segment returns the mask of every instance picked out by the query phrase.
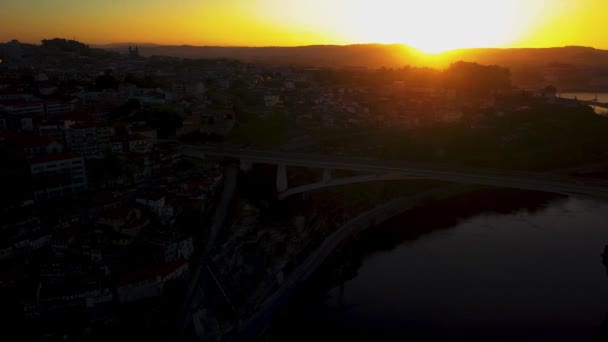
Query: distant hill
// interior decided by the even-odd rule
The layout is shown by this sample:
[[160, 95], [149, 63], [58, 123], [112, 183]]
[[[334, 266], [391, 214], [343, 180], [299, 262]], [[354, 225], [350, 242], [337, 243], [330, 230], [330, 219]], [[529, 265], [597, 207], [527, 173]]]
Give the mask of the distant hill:
[[497, 64], [506, 66], [523, 65], [550, 65], [569, 64], [583, 66], [600, 66], [608, 64], [608, 50], [600, 50], [588, 47], [572, 46], [567, 47], [545, 48], [523, 48], [501, 49], [484, 48], [455, 50], [444, 53], [443, 57], [450, 61], [464, 59], [484, 64]]
[[[141, 55], [148, 57], [153, 55], [162, 56], [170, 56], [184, 58], [223, 58], [236, 59], [246, 62], [331, 67], [368, 67], [395, 66], [413, 63], [410, 61], [417, 61], [419, 53], [415, 49], [402, 45], [365, 44], [344, 46], [330, 45], [319, 45], [295, 47], [228, 47], [206, 46], [191, 46], [187, 45], [177, 46], [142, 44], [138, 44]], [[102, 45], [97, 47], [125, 53], [128, 48], [129, 44], [114, 44], [110, 45]]]
[[[187, 45], [177, 46], [146, 44], [139, 44], [141, 55], [148, 56], [156, 55], [189, 58], [224, 58], [237, 59], [248, 62], [297, 65], [309, 65], [331, 67], [347, 67], [351, 66], [370, 67], [396, 67], [408, 65], [442, 67], [456, 61], [462, 60], [484, 64], [496, 64], [511, 67], [556, 64], [567, 64], [591, 66], [600, 66], [608, 64], [608, 51], [586, 47], [528, 48], [506, 49], [489, 48], [461, 49], [449, 51], [426, 59], [417, 49], [398, 44], [364, 44], [340, 46], [336, 45], [319, 45], [295, 47], [237, 47], [193, 46]], [[97, 47], [125, 53], [129, 44], [111, 44]]]
[[[426, 55], [414, 48], [399, 44], [364, 44], [340, 46], [336, 45], [319, 45], [295, 47], [238, 47], [192, 46], [187, 45], [175, 46], [148, 44], [138, 44], [140, 53], [144, 56], [170, 56], [184, 58], [225, 58], [264, 64], [343, 68], [354, 67], [378, 68], [383, 67], [392, 68], [406, 66], [444, 68], [457, 61], [474, 62], [485, 65], [499, 65], [509, 68], [514, 84], [526, 88], [536, 88], [554, 84], [561, 91], [608, 91], [608, 50], [601, 50], [588, 47], [573, 46], [550, 48], [524, 48], [506, 49], [490, 48], [458, 49], [435, 55]], [[114, 44], [95, 47], [125, 54], [128, 49], [129, 44]]]

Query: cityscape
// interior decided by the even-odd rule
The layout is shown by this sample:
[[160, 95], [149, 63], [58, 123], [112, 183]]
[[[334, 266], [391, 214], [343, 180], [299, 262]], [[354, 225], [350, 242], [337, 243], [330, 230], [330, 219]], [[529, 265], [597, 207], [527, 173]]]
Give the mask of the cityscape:
[[[294, 10], [271, 0], [257, 1], [255, 8], [237, 1], [169, 4], [159, 0], [109, 5], [53, 0], [47, 3], [30, 0], [0, 5], [0, 205], [0, 314], [6, 323], [2, 341], [284, 341], [337, 340], [608, 341], [608, 85], [608, 39], [588, 33], [600, 30], [591, 8], [607, 8], [601, 1], [584, 0], [585, 6], [555, 9], [539, 31], [533, 29], [548, 8], [544, 1], [455, 1], [437, 12], [420, 1], [382, 1], [384, 12], [366, 2], [341, 3], [343, 22], [328, 14], [339, 5], [293, 2]], [[413, 25], [385, 12], [406, 9], [444, 19], [444, 27], [428, 26], [425, 20], [416, 22], [428, 35], [413, 35]], [[192, 19], [188, 11], [205, 10], [204, 38], [179, 31]], [[588, 15], [565, 39], [559, 20], [568, 13], [573, 21]], [[470, 24], [458, 28], [446, 12], [449, 7], [461, 21], [475, 8], [488, 18], [470, 14]], [[130, 28], [113, 11], [142, 9]], [[396, 28], [402, 26], [408, 41], [394, 40]], [[50, 15], [35, 25], [26, 24], [45, 11]], [[359, 34], [341, 40], [347, 27]], [[495, 38], [479, 34], [492, 26]], [[261, 9], [269, 23], [258, 24]], [[78, 21], [60, 23], [79, 13]], [[99, 15], [86, 24], [91, 10]]]

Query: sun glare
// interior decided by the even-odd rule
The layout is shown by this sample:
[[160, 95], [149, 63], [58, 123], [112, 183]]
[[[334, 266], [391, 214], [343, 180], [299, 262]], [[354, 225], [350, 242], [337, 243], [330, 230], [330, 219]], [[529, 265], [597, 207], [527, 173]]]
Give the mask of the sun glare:
[[344, 18], [352, 18], [342, 25], [350, 30], [347, 34], [349, 41], [362, 42], [401, 43], [412, 46], [426, 53], [436, 53], [456, 48], [505, 46], [513, 43], [520, 39], [524, 33], [532, 27], [542, 11], [542, 2], [537, 1], [535, 6], [529, 5], [522, 12], [522, 0], [505, 1], [495, 0], [469, 0], [451, 1], [442, 0], [406, 1], [378, 0], [373, 2], [354, 0], [340, 10]]

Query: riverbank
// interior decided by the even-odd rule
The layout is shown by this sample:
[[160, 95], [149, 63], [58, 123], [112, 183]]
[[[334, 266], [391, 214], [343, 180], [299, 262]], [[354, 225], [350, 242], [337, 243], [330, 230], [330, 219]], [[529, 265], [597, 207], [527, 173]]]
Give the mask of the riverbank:
[[[608, 305], [597, 304], [606, 298], [606, 276], [599, 256], [608, 238], [601, 219], [606, 206], [583, 200], [542, 193], [532, 193], [509, 190], [475, 191], [419, 206], [374, 229], [368, 230], [339, 251], [323, 265], [288, 306], [279, 313], [267, 341], [308, 341], [321, 338], [342, 340], [356, 337], [366, 339], [372, 336], [379, 341], [391, 336], [396, 340], [412, 339], [427, 340], [432, 336], [441, 339], [451, 336], [485, 336], [474, 340], [487, 340], [493, 326], [504, 327], [507, 321], [514, 323], [511, 331], [496, 330], [494, 337], [518, 335], [528, 318], [531, 325], [542, 319], [542, 326], [562, 322], [568, 334], [591, 334], [594, 324], [599, 324]], [[586, 321], [572, 320], [568, 321], [552, 315], [553, 307], [566, 317], [572, 316], [570, 305], [587, 305], [594, 302], [593, 311], [580, 310]], [[549, 330], [533, 329], [530, 334], [553, 335]], [[509, 321], [512, 315], [519, 315], [522, 319]], [[459, 330], [445, 330], [441, 323]]]
[[358, 216], [347, 222], [336, 231], [327, 237], [319, 247], [284, 281], [282, 285], [255, 310], [256, 314], [243, 323], [236, 334], [232, 337], [231, 341], [249, 341], [259, 336], [266, 328], [275, 314], [289, 299], [331, 255], [345, 241], [351, 239], [353, 235], [359, 234], [363, 231], [386, 221], [415, 206], [422, 201], [433, 201], [448, 197], [463, 191], [464, 187], [450, 187], [439, 189], [431, 190], [415, 195], [397, 198], [376, 207]]

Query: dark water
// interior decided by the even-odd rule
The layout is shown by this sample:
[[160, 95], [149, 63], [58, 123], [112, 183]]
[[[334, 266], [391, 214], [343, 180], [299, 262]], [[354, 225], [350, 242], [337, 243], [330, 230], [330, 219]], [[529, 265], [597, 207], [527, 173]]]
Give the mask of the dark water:
[[589, 341], [602, 324], [608, 310], [608, 277], [600, 256], [608, 240], [608, 203], [569, 198], [537, 198], [523, 194], [502, 201], [516, 202], [515, 197], [526, 203], [490, 203], [481, 196], [475, 206], [460, 199], [415, 211], [377, 228], [350, 244], [331, 265], [327, 265], [280, 316], [273, 328], [274, 340], [356, 339], [371, 340], [444, 340], [449, 339], [491, 341]]

